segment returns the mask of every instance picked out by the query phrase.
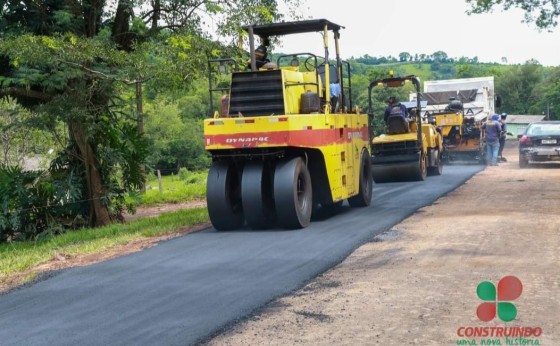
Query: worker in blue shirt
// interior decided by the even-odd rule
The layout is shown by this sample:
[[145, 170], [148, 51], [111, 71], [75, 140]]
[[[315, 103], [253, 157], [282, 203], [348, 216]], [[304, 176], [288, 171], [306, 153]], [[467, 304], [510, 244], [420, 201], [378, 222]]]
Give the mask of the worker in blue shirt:
[[387, 122], [388, 117], [393, 114], [401, 114], [406, 121], [407, 111], [407, 110], [406, 106], [398, 102], [397, 98], [393, 96], [392, 96], [386, 101], [388, 105], [385, 110], [384, 115], [384, 121]]
[[491, 166], [496, 166], [498, 165], [497, 161], [499, 148], [499, 140], [502, 127], [499, 121], [500, 116], [497, 114], [493, 114], [491, 119], [481, 125], [484, 131], [486, 143], [487, 153], [487, 164]]

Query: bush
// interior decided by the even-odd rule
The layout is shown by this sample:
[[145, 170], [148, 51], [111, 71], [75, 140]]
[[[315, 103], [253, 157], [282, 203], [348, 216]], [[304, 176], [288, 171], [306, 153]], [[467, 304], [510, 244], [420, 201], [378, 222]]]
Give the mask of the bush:
[[146, 176], [146, 181], [156, 180], [157, 178], [153, 171], [149, 171]]
[[179, 169], [179, 173], [178, 173], [180, 180], [187, 180], [190, 174], [189, 173], [188, 169], [184, 167], [182, 167]]
[[40, 171], [34, 172], [24, 172], [18, 167], [0, 167], [0, 242], [6, 242], [10, 240], [21, 238], [27, 239], [47, 229], [48, 225], [48, 207], [49, 195], [53, 185], [45, 181]]
[[63, 232], [65, 228], [81, 225], [85, 222], [83, 215], [83, 202], [75, 203], [82, 195], [79, 189], [74, 188], [78, 185], [75, 176], [67, 176], [60, 179], [53, 179], [51, 175], [43, 171], [24, 171], [19, 167], [0, 167], [0, 243], [16, 240], [22, 240], [33, 239], [44, 234], [55, 234]]

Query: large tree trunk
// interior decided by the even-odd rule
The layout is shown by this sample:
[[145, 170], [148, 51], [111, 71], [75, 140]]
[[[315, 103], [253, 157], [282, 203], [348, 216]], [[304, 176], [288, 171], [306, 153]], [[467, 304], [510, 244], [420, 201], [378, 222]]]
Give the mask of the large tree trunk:
[[99, 29], [99, 25], [101, 20], [101, 16], [103, 12], [103, 8], [105, 5], [106, 0], [86, 0], [82, 2], [83, 6], [84, 18], [85, 26], [84, 30], [87, 37], [93, 37], [98, 34]]
[[155, 32], [156, 31], [158, 30], [158, 22], [160, 18], [161, 12], [161, 1], [159, 0], [152, 0], [153, 13], [152, 17], [151, 30]]
[[132, 51], [132, 42], [134, 38], [134, 34], [129, 30], [129, 25], [132, 14], [132, 10], [133, 6], [131, 0], [119, 0], [116, 12], [112, 29], [112, 40], [118, 45], [120, 49], [127, 51]]
[[89, 225], [93, 227], [103, 226], [111, 223], [111, 218], [109, 212], [108, 207], [102, 203], [101, 198], [104, 194], [103, 181], [98, 166], [95, 152], [90, 143], [87, 142], [85, 132], [83, 125], [77, 122], [70, 122], [69, 127], [73, 140], [76, 142], [77, 146], [80, 151], [85, 169], [88, 193], [90, 201]]

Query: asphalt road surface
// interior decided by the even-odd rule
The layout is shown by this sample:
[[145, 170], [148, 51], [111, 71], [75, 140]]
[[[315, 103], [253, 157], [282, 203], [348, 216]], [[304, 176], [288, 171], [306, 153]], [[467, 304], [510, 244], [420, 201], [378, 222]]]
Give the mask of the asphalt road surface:
[[0, 296], [0, 345], [192, 345], [205, 340], [279, 296], [285, 295], [302, 286], [311, 279], [340, 262], [359, 246], [404, 219], [421, 207], [432, 203], [439, 197], [453, 190], [484, 167], [476, 165], [445, 166], [443, 175], [430, 177], [424, 182], [391, 183], [375, 185], [372, 205], [367, 208], [350, 208], [345, 203], [335, 215], [316, 215], [308, 229], [292, 231], [280, 230], [254, 231], [246, 230], [219, 232], [209, 229], [166, 241], [146, 250], [86, 267], [77, 267], [56, 272], [39, 282]]

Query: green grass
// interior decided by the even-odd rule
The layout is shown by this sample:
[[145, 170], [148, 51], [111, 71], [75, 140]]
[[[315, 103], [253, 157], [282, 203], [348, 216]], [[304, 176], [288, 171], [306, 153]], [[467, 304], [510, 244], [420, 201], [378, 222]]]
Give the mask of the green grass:
[[102, 251], [118, 245], [124, 244], [132, 240], [175, 233], [188, 226], [209, 222], [207, 208], [197, 208], [162, 214], [158, 217], [142, 219], [125, 224], [116, 224], [100, 228], [78, 230], [36, 241], [18, 242], [6, 244], [0, 244], [0, 282], [4, 282], [9, 275], [24, 271], [51, 258], [56, 254], [74, 255], [94, 253]]
[[144, 206], [152, 206], [171, 203], [176, 203], [187, 202], [195, 200], [204, 199], [206, 194], [206, 185], [207, 172], [188, 172], [187, 176], [182, 178], [178, 175], [162, 177], [162, 192], [159, 191], [159, 184], [157, 178], [148, 179], [146, 186], [146, 193], [142, 195], [139, 205]]

